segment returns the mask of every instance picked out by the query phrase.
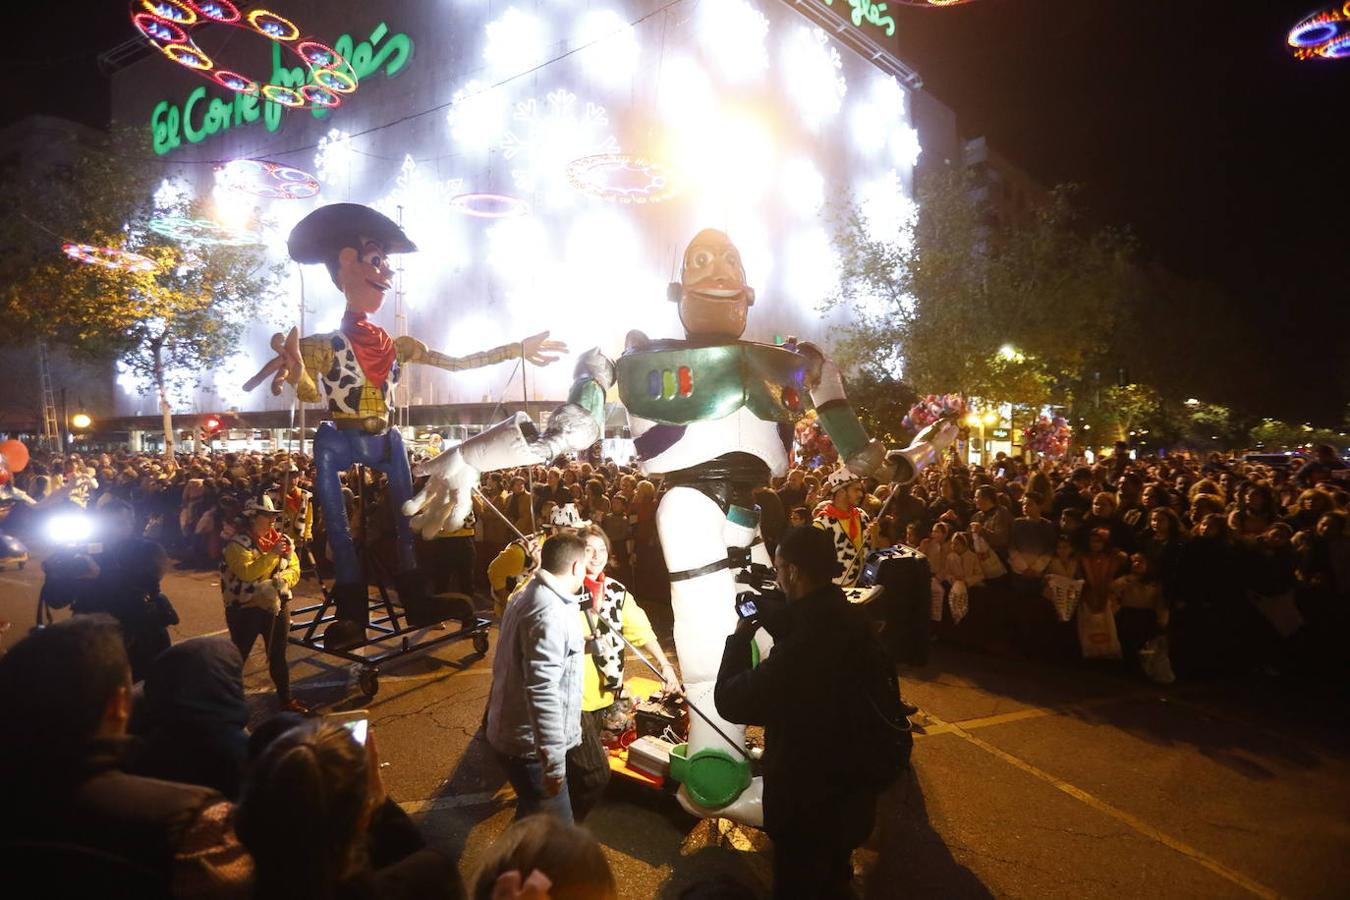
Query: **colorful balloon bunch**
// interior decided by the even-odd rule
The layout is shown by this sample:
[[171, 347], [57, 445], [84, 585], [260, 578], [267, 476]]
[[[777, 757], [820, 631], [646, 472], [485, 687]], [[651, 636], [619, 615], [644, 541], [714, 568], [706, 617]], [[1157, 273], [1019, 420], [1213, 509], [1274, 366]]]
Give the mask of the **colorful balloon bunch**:
[[1060, 458], [1068, 451], [1072, 438], [1072, 430], [1065, 419], [1059, 416], [1052, 418], [1043, 416], [1023, 431], [1023, 445], [1039, 455], [1050, 458]]
[[930, 394], [920, 399], [909, 411], [902, 422], [903, 427], [914, 432], [918, 432], [943, 416], [962, 418], [966, 415], [967, 407], [965, 399], [957, 394]]
[[813, 467], [834, 465], [840, 456], [831, 439], [823, 430], [813, 410], [797, 422], [794, 431], [794, 437], [799, 449], [800, 458], [803, 464]]

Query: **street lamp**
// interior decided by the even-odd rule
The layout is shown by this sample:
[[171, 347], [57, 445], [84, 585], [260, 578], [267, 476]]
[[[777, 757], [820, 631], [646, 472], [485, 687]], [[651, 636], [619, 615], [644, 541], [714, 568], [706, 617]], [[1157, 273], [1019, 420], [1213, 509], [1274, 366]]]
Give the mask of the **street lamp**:
[[72, 416], [71, 421], [71, 425], [78, 430], [84, 430], [89, 428], [92, 424], [92, 419], [87, 413], [81, 412]]
[[999, 357], [1006, 361], [1019, 361], [1024, 357], [1012, 344], [1005, 344], [1000, 347], [998, 353]]

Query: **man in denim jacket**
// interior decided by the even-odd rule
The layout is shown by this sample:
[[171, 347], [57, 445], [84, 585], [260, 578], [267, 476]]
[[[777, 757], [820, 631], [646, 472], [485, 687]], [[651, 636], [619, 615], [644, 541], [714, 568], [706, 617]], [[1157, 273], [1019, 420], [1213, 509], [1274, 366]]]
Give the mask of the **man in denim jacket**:
[[567, 784], [567, 751], [581, 743], [582, 665], [586, 655], [577, 604], [585, 573], [585, 541], [569, 530], [553, 536], [542, 548], [540, 570], [505, 609], [494, 666], [485, 735], [518, 795], [517, 818], [542, 811], [570, 822], [574, 821]]

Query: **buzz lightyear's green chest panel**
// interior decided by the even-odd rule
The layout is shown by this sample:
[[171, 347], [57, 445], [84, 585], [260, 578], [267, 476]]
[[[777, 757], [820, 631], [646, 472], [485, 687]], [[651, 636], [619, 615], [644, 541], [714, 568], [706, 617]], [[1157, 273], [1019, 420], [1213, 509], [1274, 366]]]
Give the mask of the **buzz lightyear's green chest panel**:
[[818, 363], [811, 357], [779, 346], [742, 342], [697, 347], [681, 341], [662, 341], [623, 354], [615, 364], [620, 399], [631, 414], [660, 423], [682, 425], [698, 421], [720, 419], [746, 406], [756, 417], [766, 421], [789, 422], [799, 419], [810, 405], [809, 386], [818, 380]]

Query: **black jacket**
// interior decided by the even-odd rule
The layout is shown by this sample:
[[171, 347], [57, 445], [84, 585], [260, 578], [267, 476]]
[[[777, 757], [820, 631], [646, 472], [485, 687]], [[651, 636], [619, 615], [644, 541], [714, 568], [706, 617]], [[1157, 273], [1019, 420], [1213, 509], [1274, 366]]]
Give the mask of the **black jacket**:
[[238, 794], [249, 739], [245, 730], [249, 716], [242, 679], [243, 663], [238, 649], [225, 637], [199, 637], [180, 642], [159, 655], [151, 664], [144, 685], [144, 703], [133, 723], [133, 730], [143, 738], [143, 746], [132, 762], [132, 771], [142, 775], [214, 788], [232, 799]]
[[[790, 603], [765, 625], [776, 640], [772, 651], [757, 667], [751, 668], [750, 636], [732, 633], [727, 639], [715, 691], [716, 709], [731, 722], [765, 726], [765, 749], [763, 760], [765, 825], [768, 832], [793, 827], [802, 814], [833, 803], [858, 808], [859, 804], [846, 802], [857, 794], [874, 795], [875, 789], [853, 784], [840, 736], [857, 698], [856, 687], [862, 675], [857, 648], [871, 638], [864, 614], [846, 600], [840, 587], [831, 584]], [[865, 839], [871, 816], [866, 813], [867, 822], [853, 822]]]
[[[109, 855], [129, 872], [143, 873], [147, 883], [147, 898], [167, 890], [173, 873], [174, 854], [186, 830], [207, 806], [224, 799], [212, 789], [126, 774], [121, 766], [131, 743], [125, 739], [95, 740], [80, 751], [19, 760], [9, 753], [4, 761], [14, 778], [7, 794], [5, 816], [0, 818], [0, 845], [40, 845], [46, 847], [79, 847]], [[42, 875], [53, 896], [62, 895], [62, 882], [70, 889], [64, 896], [85, 896], [87, 872], [62, 868], [58, 862]]]

